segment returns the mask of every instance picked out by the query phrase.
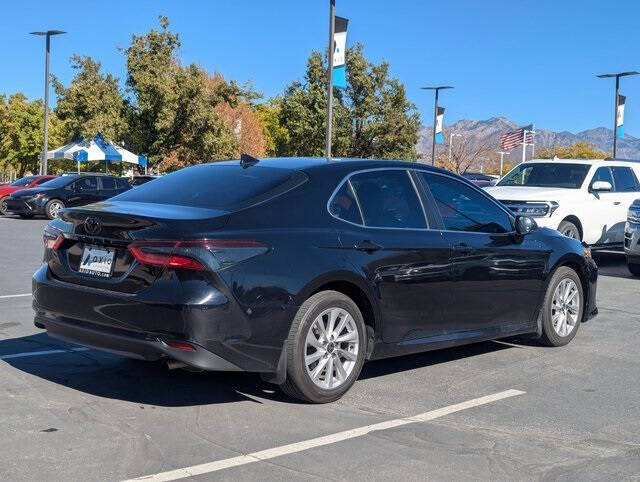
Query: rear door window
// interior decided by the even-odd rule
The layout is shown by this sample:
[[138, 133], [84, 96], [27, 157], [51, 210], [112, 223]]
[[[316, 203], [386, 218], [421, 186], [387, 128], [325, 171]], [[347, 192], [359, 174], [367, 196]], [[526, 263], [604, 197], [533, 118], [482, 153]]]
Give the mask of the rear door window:
[[364, 220], [364, 225], [372, 227], [399, 228], [427, 228], [425, 216], [416, 190], [407, 170], [377, 170], [353, 175], [350, 180], [357, 196]]
[[111, 190], [116, 189], [116, 182], [114, 178], [110, 177], [105, 177], [101, 178], [102, 185], [102, 189], [107, 190]]
[[635, 192], [639, 191], [638, 181], [632, 169], [628, 167], [612, 167], [614, 182], [615, 180], [615, 188], [617, 192]]
[[233, 211], [264, 202], [299, 186], [307, 180], [306, 174], [296, 170], [256, 165], [245, 169], [238, 163], [214, 163], [192, 166], [161, 177], [120, 194], [113, 199], [117, 200], [149, 203], [168, 204]]

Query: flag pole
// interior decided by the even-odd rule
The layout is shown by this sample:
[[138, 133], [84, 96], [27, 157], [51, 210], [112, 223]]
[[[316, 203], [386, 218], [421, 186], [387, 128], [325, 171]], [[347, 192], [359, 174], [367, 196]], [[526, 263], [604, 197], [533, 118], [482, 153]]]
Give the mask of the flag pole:
[[335, 0], [330, 0], [329, 29], [329, 42], [328, 65], [328, 85], [327, 83], [328, 94], [326, 124], [326, 132], [325, 155], [326, 159], [331, 159], [332, 115], [333, 91], [333, 65], [334, 43], [335, 17]]
[[526, 158], [526, 135], [528, 131], [523, 129], [522, 146], [522, 162], [525, 162]]

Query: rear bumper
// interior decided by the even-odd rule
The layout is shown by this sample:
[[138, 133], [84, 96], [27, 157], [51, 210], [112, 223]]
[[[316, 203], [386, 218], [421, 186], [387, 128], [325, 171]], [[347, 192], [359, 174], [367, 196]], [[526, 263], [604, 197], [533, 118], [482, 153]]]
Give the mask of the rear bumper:
[[[148, 289], [137, 294], [126, 294], [64, 282], [52, 277], [45, 263], [32, 278], [34, 323], [54, 337], [120, 355], [147, 360], [174, 359], [203, 370], [230, 371], [276, 372], [283, 342], [273, 346], [252, 331], [251, 326], [238, 307], [221, 292], [210, 285], [193, 287], [192, 292], [184, 285], [158, 286], [156, 291]], [[173, 341], [187, 342], [194, 350], [183, 350], [169, 346]]]
[[63, 321], [56, 319], [47, 318], [36, 315], [34, 322], [37, 326], [46, 329], [48, 335], [61, 340], [79, 344], [126, 357], [154, 361], [164, 358], [178, 360], [188, 365], [206, 370], [221, 371], [241, 371], [242, 369], [232, 363], [194, 343], [190, 342], [191, 350], [185, 350], [172, 347], [168, 344], [173, 340], [159, 336], [134, 334], [112, 329], [111, 330], [76, 321]]

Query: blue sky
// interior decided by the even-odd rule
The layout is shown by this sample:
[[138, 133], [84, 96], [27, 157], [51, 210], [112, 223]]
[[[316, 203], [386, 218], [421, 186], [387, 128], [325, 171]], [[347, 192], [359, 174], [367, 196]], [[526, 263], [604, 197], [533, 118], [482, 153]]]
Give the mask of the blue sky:
[[[459, 0], [454, 2], [425, 0], [337, 0], [337, 14], [350, 19], [347, 43], [363, 42], [366, 56], [375, 61], [388, 60], [393, 75], [405, 83], [410, 98], [417, 106], [425, 123], [431, 123], [433, 95], [419, 89], [424, 85], [447, 83], [457, 88], [442, 94], [441, 104], [446, 107], [445, 124], [463, 118], [483, 119], [500, 114], [522, 123], [534, 122], [538, 127], [575, 132], [598, 126], [610, 127], [613, 121], [613, 81], [596, 79], [595, 74], [609, 71], [640, 70], [640, 28], [640, 2], [633, 0], [610, 2], [594, 0]], [[101, 2], [68, 0], [61, 2], [28, 1], [4, 3], [0, 39], [0, 93], [23, 92], [31, 98], [42, 96], [44, 40], [28, 35], [31, 30], [62, 29], [70, 33], [52, 39], [52, 71], [66, 84], [72, 75], [68, 60], [73, 53], [89, 55], [102, 62], [103, 68], [124, 79], [124, 57], [116, 48], [128, 46], [132, 33], [142, 33], [157, 25], [157, 15], [167, 15], [182, 41], [181, 56], [183, 63], [196, 62], [210, 71], [219, 71], [227, 78], [241, 82], [252, 81], [256, 89], [268, 96], [280, 93], [288, 82], [302, 76], [310, 50], [323, 48], [327, 44], [328, 0], [181, 1], [115, 0]], [[621, 93], [628, 95], [625, 131], [640, 136], [640, 76], [622, 80]]]

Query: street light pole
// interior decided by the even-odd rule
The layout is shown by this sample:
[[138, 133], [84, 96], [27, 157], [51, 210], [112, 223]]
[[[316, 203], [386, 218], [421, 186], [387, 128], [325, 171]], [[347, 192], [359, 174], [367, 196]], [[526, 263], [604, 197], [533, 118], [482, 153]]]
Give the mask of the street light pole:
[[619, 97], [619, 81], [620, 77], [635, 75], [639, 75], [639, 72], [633, 71], [627, 72], [613, 73], [607, 74], [601, 74], [596, 76], [599, 78], [615, 78], [614, 107], [613, 140], [613, 157], [616, 158], [617, 146], [617, 116]]
[[439, 91], [443, 89], [452, 89], [452, 86], [432, 86], [428, 87], [422, 87], [423, 90], [435, 90], [434, 109], [433, 134], [432, 151], [431, 160], [433, 166], [435, 163], [435, 159], [436, 127], [437, 117], [438, 103]]
[[42, 36], [46, 36], [45, 70], [45, 82], [44, 105], [44, 135], [43, 152], [41, 161], [40, 172], [41, 175], [46, 175], [48, 171], [47, 166], [48, 138], [48, 112], [49, 90], [49, 69], [50, 47], [50, 38], [54, 35], [63, 34], [67, 32], [56, 30], [50, 30], [42, 32], [29, 32], [33, 35]]
[[500, 177], [504, 176], [503, 175], [503, 158], [505, 154], [509, 154], [509, 152], [507, 151], [497, 151], [498, 154], [500, 154]]
[[330, 0], [329, 29], [329, 42], [328, 65], [328, 100], [327, 107], [326, 130], [325, 156], [328, 160], [331, 158], [332, 128], [332, 113], [333, 91], [333, 67], [334, 45], [335, 21], [335, 0]]

